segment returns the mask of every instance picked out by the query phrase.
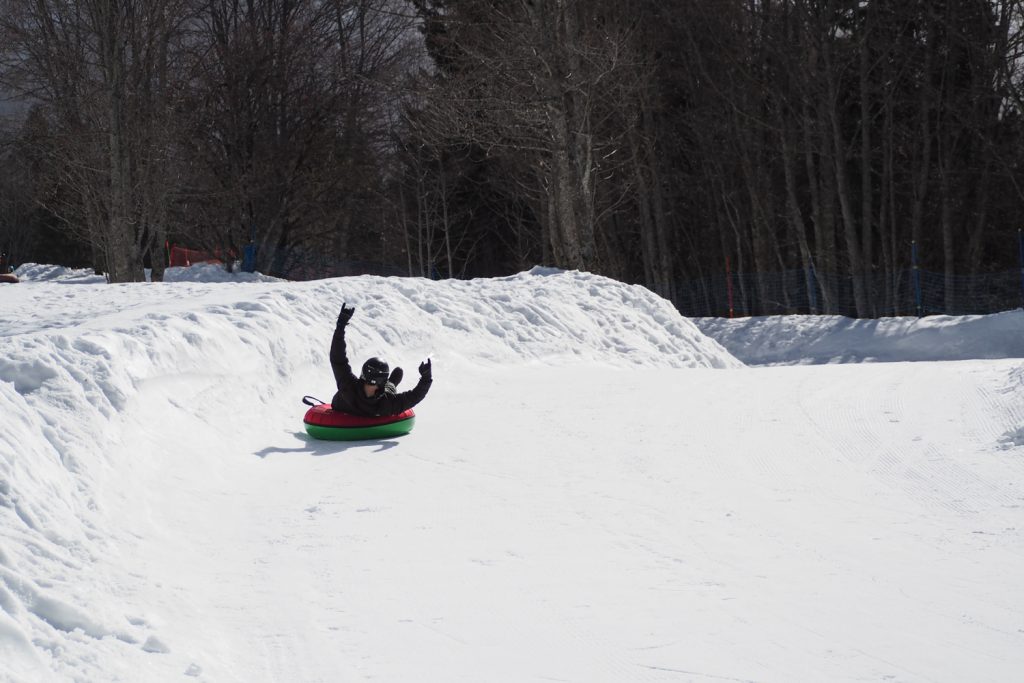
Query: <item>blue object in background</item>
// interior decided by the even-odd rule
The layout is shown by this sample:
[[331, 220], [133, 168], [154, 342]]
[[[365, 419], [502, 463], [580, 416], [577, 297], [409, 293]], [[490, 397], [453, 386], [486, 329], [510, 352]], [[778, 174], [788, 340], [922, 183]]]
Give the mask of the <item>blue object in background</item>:
[[917, 316], [922, 317], [922, 297], [920, 276], [920, 272], [918, 266], [918, 250], [916, 241], [912, 241], [912, 266], [913, 280], [915, 292], [915, 301]]
[[1018, 240], [1021, 276], [1021, 294], [1022, 308], [1024, 308], [1024, 233], [1022, 233], [1021, 229], [1018, 229]]
[[244, 246], [243, 250], [242, 271], [251, 273], [254, 272], [255, 266], [256, 245], [250, 242], [250, 243]]
[[807, 270], [807, 291], [809, 303], [809, 312], [812, 314], [818, 314], [817, 293], [817, 286], [813, 264]]

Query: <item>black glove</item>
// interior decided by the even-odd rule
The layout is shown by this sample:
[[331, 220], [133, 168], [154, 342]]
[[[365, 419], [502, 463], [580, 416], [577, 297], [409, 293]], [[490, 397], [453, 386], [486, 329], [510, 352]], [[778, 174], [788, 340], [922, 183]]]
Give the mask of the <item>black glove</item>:
[[428, 380], [432, 380], [432, 374], [431, 361], [428, 357], [428, 359], [419, 365], [419, 373], [422, 378]]
[[341, 310], [338, 317], [337, 324], [340, 326], [345, 326], [353, 316], [355, 310], [354, 307], [348, 307], [343, 303]]

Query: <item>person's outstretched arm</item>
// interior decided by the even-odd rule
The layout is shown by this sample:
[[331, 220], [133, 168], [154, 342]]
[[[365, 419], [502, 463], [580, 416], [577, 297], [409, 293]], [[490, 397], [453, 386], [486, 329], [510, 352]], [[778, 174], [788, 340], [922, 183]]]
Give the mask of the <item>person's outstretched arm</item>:
[[345, 328], [354, 313], [354, 309], [343, 304], [337, 320], [336, 328], [333, 335], [329, 358], [336, 382], [339, 391], [345, 383], [355, 383], [357, 379], [352, 372], [346, 351]]
[[431, 361], [428, 359], [419, 366], [420, 379], [413, 389], [382, 399], [382, 414], [398, 414], [411, 408], [424, 399], [432, 384], [432, 374]]

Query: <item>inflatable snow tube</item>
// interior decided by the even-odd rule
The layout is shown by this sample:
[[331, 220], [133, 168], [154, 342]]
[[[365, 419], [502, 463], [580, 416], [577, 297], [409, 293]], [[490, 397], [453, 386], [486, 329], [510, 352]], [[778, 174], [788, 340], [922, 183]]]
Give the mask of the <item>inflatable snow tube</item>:
[[305, 429], [311, 437], [321, 440], [368, 440], [395, 437], [407, 434], [412, 430], [415, 422], [415, 412], [411, 409], [396, 415], [377, 417], [363, 417], [333, 410], [329, 404], [321, 404], [310, 408], [306, 413], [304, 419]]

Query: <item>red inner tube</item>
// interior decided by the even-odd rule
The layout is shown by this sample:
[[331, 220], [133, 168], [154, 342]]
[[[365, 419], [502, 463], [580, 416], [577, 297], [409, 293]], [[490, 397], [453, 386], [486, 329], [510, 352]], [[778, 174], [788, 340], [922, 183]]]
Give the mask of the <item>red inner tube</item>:
[[304, 418], [304, 423], [327, 427], [367, 427], [388, 424], [405, 420], [415, 416], [414, 410], [410, 409], [396, 415], [392, 415], [376, 417], [364, 417], [333, 410], [329, 404], [323, 404], [312, 407], [308, 410]]

